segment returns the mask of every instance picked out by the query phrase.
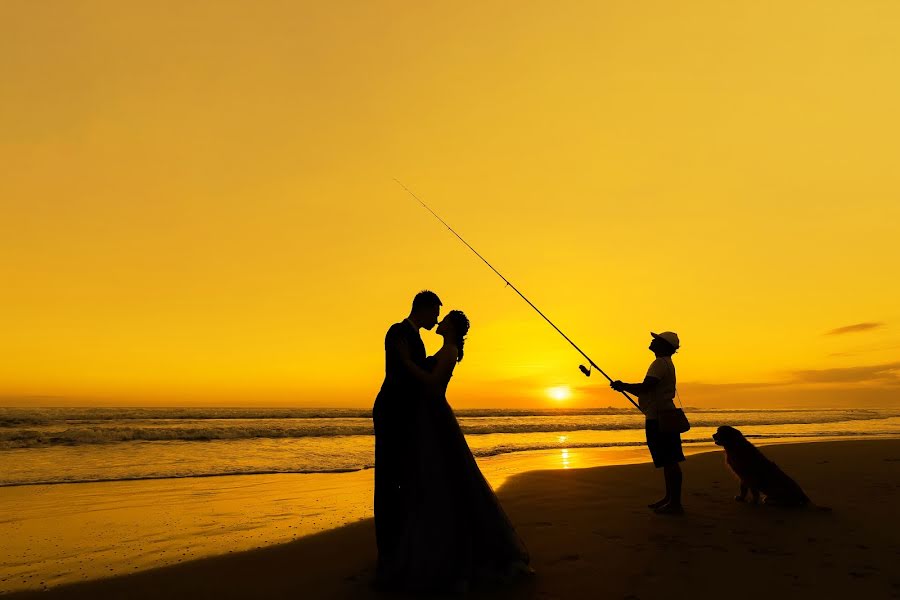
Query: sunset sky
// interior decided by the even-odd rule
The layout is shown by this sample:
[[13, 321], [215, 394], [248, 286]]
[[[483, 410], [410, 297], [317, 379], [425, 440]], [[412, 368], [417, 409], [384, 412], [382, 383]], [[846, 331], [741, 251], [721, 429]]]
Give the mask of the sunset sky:
[[[448, 397], [454, 406], [629, 406], [598, 377], [579, 374], [580, 355], [392, 180], [397, 177], [433, 207], [613, 377], [640, 381], [650, 361], [649, 331], [676, 330], [684, 343], [675, 359], [685, 405], [723, 407], [900, 406], [900, 3], [885, 1], [672, 2], [660, 0], [601, 2], [123, 2], [6, 0], [0, 6], [0, 405], [76, 404], [370, 406], [383, 377], [383, 337], [388, 325], [406, 316], [413, 294], [426, 287], [469, 315], [473, 327]], [[440, 347], [435, 333], [423, 332], [429, 350]]]

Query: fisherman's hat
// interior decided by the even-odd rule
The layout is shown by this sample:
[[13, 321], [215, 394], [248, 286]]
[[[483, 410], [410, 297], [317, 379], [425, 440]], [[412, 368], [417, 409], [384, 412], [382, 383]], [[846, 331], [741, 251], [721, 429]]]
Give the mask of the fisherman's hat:
[[651, 332], [651, 336], [656, 339], [661, 339], [669, 344], [676, 350], [680, 348], [680, 343], [678, 335], [675, 332], [667, 331], [659, 334]]

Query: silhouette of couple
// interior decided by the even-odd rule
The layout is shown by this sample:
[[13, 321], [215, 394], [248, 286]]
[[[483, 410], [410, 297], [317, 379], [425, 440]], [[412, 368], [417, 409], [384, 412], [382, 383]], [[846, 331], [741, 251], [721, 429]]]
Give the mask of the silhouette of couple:
[[[508, 582], [529, 571], [527, 550], [479, 469], [445, 395], [456, 364], [462, 360], [465, 337], [470, 323], [463, 312], [453, 309], [438, 324], [441, 302], [435, 293], [424, 290], [415, 296], [409, 317], [391, 326], [385, 337], [385, 378], [372, 409], [375, 432], [375, 491], [374, 504], [378, 561], [376, 584], [382, 588], [403, 590], [465, 592], [471, 584], [479, 581]], [[436, 332], [443, 337], [443, 345], [434, 356], [428, 357], [418, 329], [431, 329], [437, 324]]]

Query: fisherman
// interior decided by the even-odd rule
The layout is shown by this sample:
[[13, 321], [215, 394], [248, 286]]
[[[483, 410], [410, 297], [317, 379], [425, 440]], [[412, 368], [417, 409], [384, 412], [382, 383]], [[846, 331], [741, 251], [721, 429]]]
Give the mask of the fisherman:
[[656, 357], [650, 366], [642, 383], [624, 383], [618, 380], [611, 382], [610, 386], [617, 392], [629, 392], [638, 396], [640, 410], [645, 414], [645, 430], [648, 447], [655, 467], [664, 469], [665, 497], [647, 506], [658, 514], [679, 515], [684, 513], [681, 496], [683, 476], [679, 463], [684, 461], [678, 418], [685, 421], [683, 411], [678, 411], [674, 403], [676, 392], [676, 371], [671, 356], [681, 347], [677, 333], [668, 331], [660, 334], [651, 333], [652, 339], [649, 348]]

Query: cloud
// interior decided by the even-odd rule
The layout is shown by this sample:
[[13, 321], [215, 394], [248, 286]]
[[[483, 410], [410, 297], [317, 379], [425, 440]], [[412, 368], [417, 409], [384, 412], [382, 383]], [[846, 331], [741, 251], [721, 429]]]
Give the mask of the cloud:
[[860, 332], [883, 327], [886, 325], [881, 322], [864, 322], [837, 328], [827, 332], [826, 335], [843, 335], [841, 334]]
[[874, 384], [829, 384], [783, 385], [764, 388], [728, 389], [702, 388], [683, 390], [682, 400], [686, 406], [711, 407], [722, 409], [750, 409], [843, 408], [890, 408], [900, 411], [900, 385], [888, 383]]
[[724, 391], [747, 390], [776, 387], [788, 385], [791, 382], [744, 382], [722, 383], [712, 383], [695, 381], [693, 382], [687, 382], [678, 385], [701, 391]]
[[876, 382], [882, 383], [891, 382], [900, 382], [900, 362], [885, 364], [815, 370], [806, 370], [794, 371], [792, 374], [796, 381], [803, 383], [853, 383]]
[[784, 380], [776, 381], [713, 383], [696, 381], [690, 382], [685, 382], [682, 386], [701, 393], [714, 392], [745, 391], [760, 389], [785, 387], [806, 384], [838, 384], [861, 383], [876, 383], [889, 386], [900, 385], [900, 362], [892, 362], [883, 364], [848, 367], [789, 371]]

